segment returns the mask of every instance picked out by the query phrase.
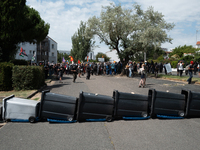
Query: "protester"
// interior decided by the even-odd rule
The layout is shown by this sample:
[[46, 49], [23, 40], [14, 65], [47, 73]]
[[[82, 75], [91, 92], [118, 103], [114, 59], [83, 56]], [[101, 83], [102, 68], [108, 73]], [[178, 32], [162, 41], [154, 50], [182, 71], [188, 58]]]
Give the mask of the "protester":
[[128, 62], [125, 68], [126, 72], [126, 75], [128, 78], [129, 74], [129, 65]]
[[63, 70], [62, 66], [59, 64], [58, 65], [58, 73], [60, 82], [59, 80], [59, 82], [62, 83]]
[[192, 73], [194, 69], [193, 65], [194, 63], [195, 62], [191, 61], [189, 66], [188, 69], [189, 76], [190, 76], [187, 81], [188, 81], [188, 84], [191, 84], [192, 79], [193, 75]]
[[81, 78], [81, 65], [79, 63], [77, 68], [78, 72], [78, 77]]
[[177, 66], [177, 76], [179, 76], [179, 64], [178, 62], [176, 68]]
[[200, 78], [200, 64], [199, 62], [197, 67], [198, 69], [198, 74]]
[[144, 88], [145, 84], [145, 73], [144, 64], [142, 64], [142, 66], [139, 70], [139, 74], [141, 74], [141, 79], [139, 83], [139, 88], [142, 87]]
[[156, 79], [158, 77], [158, 73], [159, 69], [160, 68], [158, 63], [156, 62], [154, 66], [155, 66], [154, 71]]
[[71, 71], [73, 75], [73, 81], [75, 84], [75, 81], [77, 77], [77, 65], [76, 64], [72, 64], [71, 69]]
[[178, 64], [178, 68], [180, 77], [182, 77], [183, 70], [183, 66], [184, 64], [181, 60]]
[[86, 80], [87, 80], [91, 79], [90, 78], [91, 66], [90, 68], [89, 62], [86, 67], [86, 73], [87, 71]]

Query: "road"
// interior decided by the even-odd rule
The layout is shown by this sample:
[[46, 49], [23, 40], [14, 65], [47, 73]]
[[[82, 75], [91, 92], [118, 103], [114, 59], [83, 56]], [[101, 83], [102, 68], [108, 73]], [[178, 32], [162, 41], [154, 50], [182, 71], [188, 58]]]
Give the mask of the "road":
[[[145, 150], [160, 149], [164, 150], [179, 149], [183, 150], [194, 149], [200, 149], [200, 141], [199, 143], [200, 135], [200, 119], [182, 119], [172, 120], [156, 119], [127, 121], [121, 120], [110, 122], [89, 122], [65, 124], [43, 122], [39, 122], [34, 124], [26, 123], [7, 123], [4, 127], [0, 129], [0, 150], [18, 149], [22, 150], [43, 149], [53, 150], [57, 149], [62, 150], [70, 149], [75, 150], [79, 149], [80, 150]], [[65, 75], [63, 79], [63, 83], [59, 83], [58, 81], [54, 81], [47, 87], [54, 93], [63, 94], [71, 96], [78, 97], [81, 90], [85, 92], [96, 93], [104, 95], [112, 96], [113, 91], [114, 89], [119, 91], [128, 93], [133, 92], [137, 94], [147, 95], [149, 88], [153, 88], [159, 91], [168, 91], [174, 93], [181, 93], [181, 89], [189, 89], [193, 91], [200, 92], [200, 86], [193, 84], [188, 85], [186, 82], [176, 82], [151, 78], [147, 78], [147, 88], [138, 88], [138, 84], [140, 79], [139, 77], [131, 78], [124, 77], [100, 76], [92, 76], [91, 80], [87, 80], [83, 77], [77, 79], [76, 83], [72, 83], [72, 76], [67, 76]]]

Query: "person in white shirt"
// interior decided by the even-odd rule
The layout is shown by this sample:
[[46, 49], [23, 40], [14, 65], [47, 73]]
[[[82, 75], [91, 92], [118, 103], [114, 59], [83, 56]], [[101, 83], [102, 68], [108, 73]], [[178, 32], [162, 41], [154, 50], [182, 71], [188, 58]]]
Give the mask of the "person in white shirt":
[[178, 68], [180, 76], [181, 78], [183, 71], [183, 66], [184, 64], [181, 60], [178, 64]]

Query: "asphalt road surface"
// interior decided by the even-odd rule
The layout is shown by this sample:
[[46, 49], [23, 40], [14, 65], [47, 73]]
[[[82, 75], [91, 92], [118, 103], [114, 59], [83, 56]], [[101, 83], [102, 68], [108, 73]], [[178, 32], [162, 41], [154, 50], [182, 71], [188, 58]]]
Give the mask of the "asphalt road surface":
[[[43, 122], [39, 122], [34, 124], [26, 123], [7, 123], [4, 127], [0, 129], [0, 150], [13, 150], [17, 149], [24, 150], [34, 150], [38, 149], [53, 150], [57, 149], [62, 150], [141, 150], [170, 150], [175, 149], [179, 150], [200, 149], [200, 119], [196, 118], [197, 119], [180, 119], [172, 120], [166, 119], [132, 120], [127, 121], [121, 120], [110, 122], [89, 122], [65, 124]], [[139, 77], [132, 78], [122, 77], [100, 76], [91, 76], [91, 80], [86, 80], [85, 77], [78, 78], [74, 84], [72, 81], [72, 76], [65, 76], [63, 78], [63, 83], [59, 83], [59, 81], [54, 81], [47, 87], [52, 91], [50, 92], [61, 94], [78, 97], [81, 90], [85, 92], [96, 93], [104, 95], [112, 96], [113, 90], [117, 90], [120, 92], [126, 92], [128, 93], [133, 92], [137, 94], [147, 95], [149, 88], [153, 88], [159, 91], [168, 91], [174, 93], [181, 93], [181, 89], [189, 89], [193, 91], [200, 92], [200, 86], [195, 84], [188, 85], [186, 82], [176, 82], [151, 78], [147, 78], [147, 86], [144, 88], [138, 88], [138, 84], [140, 79]]]

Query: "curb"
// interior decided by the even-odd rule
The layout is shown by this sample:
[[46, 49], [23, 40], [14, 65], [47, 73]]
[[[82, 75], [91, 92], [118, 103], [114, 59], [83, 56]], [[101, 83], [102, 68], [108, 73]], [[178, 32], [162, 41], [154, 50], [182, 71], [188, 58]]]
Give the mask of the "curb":
[[45, 85], [36, 91], [31, 94], [27, 97], [26, 96], [27, 99], [31, 98], [36, 94], [41, 91], [46, 87], [47, 87], [47, 84]]

